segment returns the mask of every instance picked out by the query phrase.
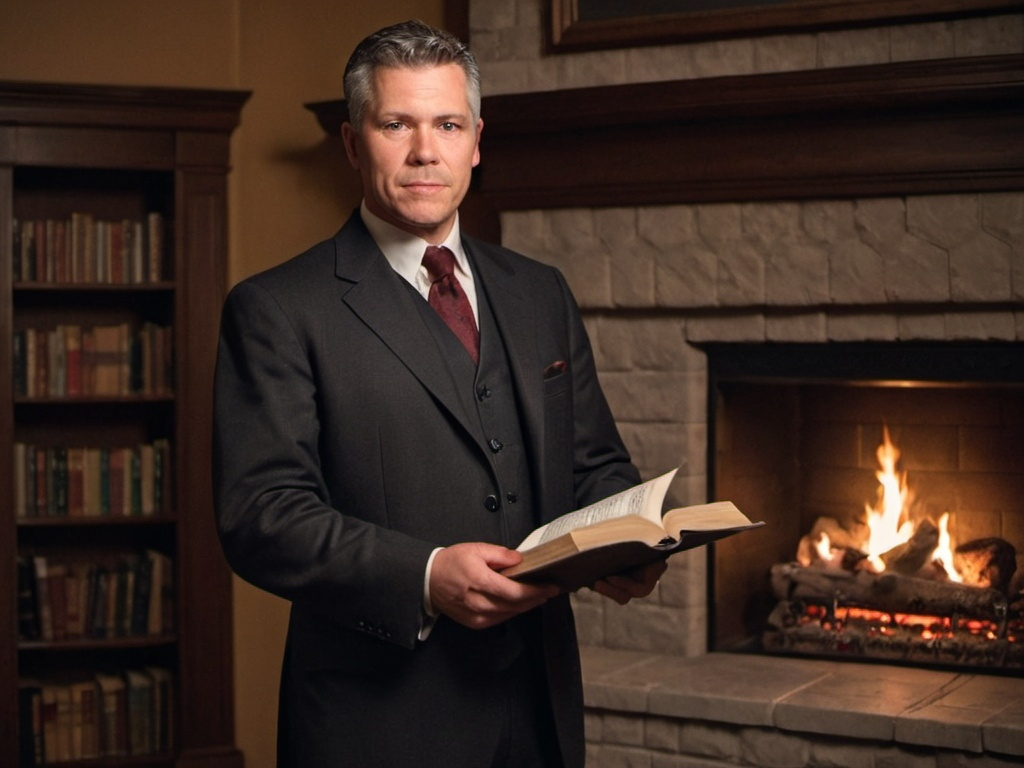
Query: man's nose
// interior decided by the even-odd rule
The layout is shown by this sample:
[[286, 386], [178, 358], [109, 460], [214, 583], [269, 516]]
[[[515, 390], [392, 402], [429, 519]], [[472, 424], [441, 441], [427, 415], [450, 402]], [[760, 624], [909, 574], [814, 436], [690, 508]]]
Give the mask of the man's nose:
[[412, 164], [421, 165], [435, 164], [439, 159], [437, 139], [430, 130], [416, 130], [413, 134], [410, 149], [409, 160]]

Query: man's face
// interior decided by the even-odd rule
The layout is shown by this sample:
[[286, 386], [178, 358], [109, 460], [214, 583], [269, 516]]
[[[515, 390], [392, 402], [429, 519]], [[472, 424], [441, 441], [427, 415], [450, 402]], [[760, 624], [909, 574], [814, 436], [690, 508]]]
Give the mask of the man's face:
[[374, 97], [360, 126], [344, 123], [342, 131], [349, 160], [362, 176], [366, 205], [375, 215], [434, 244], [444, 240], [453, 225], [457, 209], [468, 189], [472, 170], [479, 162], [479, 140], [483, 120], [473, 121], [466, 94], [465, 75], [459, 66], [451, 64], [425, 68], [387, 68], [377, 70], [374, 77]]

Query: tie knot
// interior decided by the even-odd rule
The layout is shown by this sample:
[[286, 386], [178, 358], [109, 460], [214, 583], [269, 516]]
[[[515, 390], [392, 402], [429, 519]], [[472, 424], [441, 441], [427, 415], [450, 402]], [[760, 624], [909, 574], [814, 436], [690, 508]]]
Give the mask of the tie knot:
[[434, 246], [432, 245], [427, 247], [422, 262], [428, 273], [432, 282], [435, 282], [444, 278], [445, 276], [453, 274], [455, 263], [454, 254], [447, 248], [443, 246]]

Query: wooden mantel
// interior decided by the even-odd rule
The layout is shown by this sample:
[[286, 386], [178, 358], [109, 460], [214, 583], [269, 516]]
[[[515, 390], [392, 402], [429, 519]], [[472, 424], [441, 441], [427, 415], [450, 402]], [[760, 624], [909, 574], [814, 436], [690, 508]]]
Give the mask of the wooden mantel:
[[[485, 123], [477, 190], [494, 210], [876, 196], [1022, 189], [1024, 180], [1024, 54], [937, 60], [833, 69], [608, 86], [484, 97], [482, 110]], [[307, 104], [329, 134], [336, 135], [346, 112], [342, 100]]]

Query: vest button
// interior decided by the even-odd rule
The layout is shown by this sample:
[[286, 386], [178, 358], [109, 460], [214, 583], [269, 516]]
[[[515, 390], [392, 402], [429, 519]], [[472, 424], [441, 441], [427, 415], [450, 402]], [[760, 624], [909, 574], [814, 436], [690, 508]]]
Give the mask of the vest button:
[[503, 449], [503, 445], [500, 441], [493, 437], [489, 442], [489, 446], [493, 453], [497, 453]]
[[496, 512], [500, 507], [500, 500], [496, 495], [492, 494], [486, 497], [484, 501], [484, 505], [487, 510], [491, 512]]
[[506, 496], [506, 500], [511, 504], [517, 503], [518, 498], [517, 494], [514, 492], [508, 492]]

